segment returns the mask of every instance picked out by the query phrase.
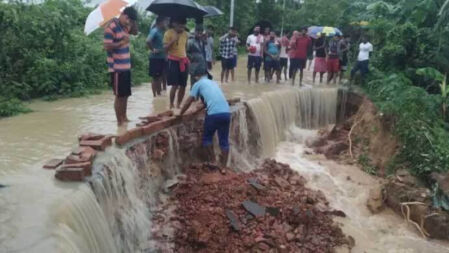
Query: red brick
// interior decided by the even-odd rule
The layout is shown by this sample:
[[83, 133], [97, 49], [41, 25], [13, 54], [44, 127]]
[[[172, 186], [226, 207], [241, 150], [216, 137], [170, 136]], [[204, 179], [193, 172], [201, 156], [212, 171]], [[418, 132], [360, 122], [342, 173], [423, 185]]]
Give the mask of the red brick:
[[180, 124], [182, 121], [182, 117], [174, 116], [170, 116], [172, 117], [166, 117], [161, 120], [161, 122], [164, 124], [164, 128], [166, 128], [170, 127], [174, 125]]
[[132, 140], [139, 138], [143, 135], [143, 131], [142, 127], [138, 127], [129, 130], [116, 138], [116, 143], [120, 145], [123, 145]]
[[65, 181], [83, 181], [84, 177], [86, 176], [85, 174], [85, 170], [82, 168], [61, 168], [57, 170], [56, 171], [55, 176], [58, 180]]
[[172, 110], [168, 110], [168, 111], [161, 113], [160, 113], [156, 116], [161, 117], [170, 117], [174, 115], [173, 111]]
[[162, 160], [165, 156], [165, 152], [163, 150], [159, 149], [155, 149], [152, 153], [152, 158], [153, 160], [162, 161]]
[[182, 116], [182, 121], [190, 121], [194, 119], [197, 115], [194, 111], [186, 111]]
[[79, 163], [67, 164], [65, 163], [63, 164], [60, 169], [64, 170], [65, 169], [79, 168], [83, 169], [85, 175], [87, 176], [92, 174], [91, 172], [92, 162], [83, 162]]
[[78, 139], [80, 140], [78, 141], [87, 140], [97, 140], [101, 139], [105, 137], [105, 135], [92, 133], [85, 133], [81, 135], [80, 135]]
[[138, 118], [142, 120], [142, 122], [147, 124], [158, 121], [162, 119], [160, 116], [155, 116], [149, 115], [151, 116], [140, 117]]
[[44, 164], [43, 168], [48, 169], [55, 169], [61, 165], [63, 161], [62, 159], [52, 159], [48, 161]]
[[71, 164], [87, 162], [92, 162], [94, 158], [94, 155], [91, 153], [82, 153], [79, 155], [69, 155], [65, 160], [65, 164]]
[[103, 151], [107, 148], [107, 147], [112, 145], [112, 138], [115, 136], [107, 135], [109, 136], [104, 136], [103, 138], [96, 140], [81, 140], [79, 145], [83, 147], [88, 146], [96, 150]]
[[233, 99], [229, 99], [227, 100], [229, 105], [233, 105], [240, 102], [242, 100], [239, 98], [231, 98]]
[[158, 121], [149, 124], [143, 127], [142, 126], [143, 134], [144, 135], [150, 135], [159, 131], [163, 130], [165, 127], [165, 125], [166, 123], [162, 121]]

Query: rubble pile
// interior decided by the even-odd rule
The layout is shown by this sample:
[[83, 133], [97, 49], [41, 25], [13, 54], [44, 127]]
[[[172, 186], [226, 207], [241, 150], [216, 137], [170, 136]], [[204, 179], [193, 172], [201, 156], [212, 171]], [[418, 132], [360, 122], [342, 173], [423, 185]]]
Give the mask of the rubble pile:
[[[331, 252], [335, 247], [350, 243], [339, 227], [332, 221], [333, 216], [346, 216], [342, 211], [331, 210], [322, 192], [309, 189], [305, 187], [305, 179], [287, 165], [279, 163], [273, 160], [266, 160], [260, 168], [250, 173], [239, 173], [205, 164], [192, 165], [185, 169], [186, 177], [172, 189], [172, 199], [175, 206], [174, 215], [170, 219], [175, 231], [173, 236], [175, 252]], [[161, 221], [155, 219], [155, 224]]]

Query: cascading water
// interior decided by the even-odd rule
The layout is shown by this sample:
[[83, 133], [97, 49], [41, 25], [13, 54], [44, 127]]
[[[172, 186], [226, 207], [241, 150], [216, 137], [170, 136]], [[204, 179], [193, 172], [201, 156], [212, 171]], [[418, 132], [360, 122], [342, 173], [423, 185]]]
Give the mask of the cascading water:
[[302, 128], [313, 129], [336, 123], [336, 119], [338, 92], [337, 88], [305, 88], [301, 89], [288, 89], [277, 91], [264, 93], [260, 98], [249, 100], [247, 104], [254, 118], [260, 137], [258, 145], [261, 151], [262, 158], [268, 157], [274, 153], [277, 145], [281, 140], [285, 140], [285, 131], [293, 125], [297, 125]]

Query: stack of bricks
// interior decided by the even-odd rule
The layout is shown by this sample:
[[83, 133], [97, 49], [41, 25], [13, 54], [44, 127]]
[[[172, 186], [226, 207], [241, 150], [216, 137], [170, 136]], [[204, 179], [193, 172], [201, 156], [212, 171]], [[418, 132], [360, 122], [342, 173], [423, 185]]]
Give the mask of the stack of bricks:
[[56, 178], [62, 181], [82, 181], [87, 176], [92, 175], [92, 164], [95, 157], [99, 151], [104, 151], [108, 147], [112, 145], [112, 140], [115, 136], [89, 133], [79, 136], [79, 147], [74, 150], [63, 160], [57, 159], [53, 159], [47, 162], [43, 167], [46, 169], [52, 169], [56, 170], [55, 175]]
[[[68, 155], [65, 160], [59, 159], [52, 159], [45, 163], [44, 168], [56, 170], [55, 177], [62, 181], [83, 181], [86, 176], [92, 176], [92, 167], [93, 161], [98, 152], [102, 152], [108, 147], [112, 145], [112, 139], [115, 139], [115, 143], [122, 146], [134, 140], [144, 136], [149, 136], [162, 130], [181, 123], [195, 119], [200, 114], [205, 112], [205, 107], [200, 101], [191, 105], [189, 109], [181, 116], [175, 116], [171, 110], [155, 115], [146, 116], [140, 118], [141, 122], [137, 124], [135, 128], [133, 128], [118, 136], [106, 135], [89, 133], [79, 136], [79, 147]], [[168, 151], [166, 148], [165, 138], [158, 137], [159, 143], [153, 155], [157, 158], [162, 159]], [[229, 105], [233, 105], [241, 101], [237, 98], [228, 100]]]

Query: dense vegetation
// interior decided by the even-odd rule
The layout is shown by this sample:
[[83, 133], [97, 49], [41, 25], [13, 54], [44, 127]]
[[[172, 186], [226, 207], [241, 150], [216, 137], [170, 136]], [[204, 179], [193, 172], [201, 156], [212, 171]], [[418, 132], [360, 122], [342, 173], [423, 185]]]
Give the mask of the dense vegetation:
[[[413, 173], [425, 179], [432, 171], [449, 171], [449, 130], [447, 110], [449, 89], [445, 77], [449, 71], [449, 0], [387, 0], [383, 1], [369, 0], [337, 0], [331, 1], [325, 0], [303, 1], [285, 0], [285, 11], [283, 7], [283, 1], [261, 0], [258, 6], [251, 1], [236, 1], [236, 10], [235, 23], [242, 35], [246, 35], [254, 23], [263, 20], [269, 20], [277, 30], [281, 30], [283, 21], [285, 30], [298, 30], [301, 26], [320, 25], [335, 26], [341, 28], [345, 34], [351, 34], [353, 47], [351, 61], [355, 61], [359, 39], [362, 34], [368, 35], [375, 48], [371, 66], [372, 71], [369, 80], [361, 86], [373, 100], [385, 116], [394, 119], [395, 131], [402, 144], [400, 152], [393, 161], [392, 168], [400, 166], [408, 168]], [[218, 33], [223, 33], [226, 29], [229, 19], [226, 17], [207, 21], [215, 26]], [[228, 13], [230, 1], [202, 0], [201, 3], [216, 5]]]
[[[27, 110], [20, 101], [43, 97], [47, 99], [53, 99], [58, 97], [79, 96], [95, 92], [106, 87], [108, 82], [105, 53], [102, 47], [102, 29], [89, 36], [84, 35], [83, 30], [85, 20], [91, 9], [84, 7], [79, 0], [48, 0], [40, 4], [24, 4], [19, 2], [7, 3], [0, 2], [0, 30], [2, 34], [0, 38], [0, 117], [13, 115]], [[140, 37], [146, 34], [142, 34], [136, 38], [132, 39], [132, 59], [134, 66], [134, 82], [139, 83], [146, 77], [147, 55], [144, 39]], [[140, 22], [144, 29], [148, 29], [148, 20], [142, 18]]]

